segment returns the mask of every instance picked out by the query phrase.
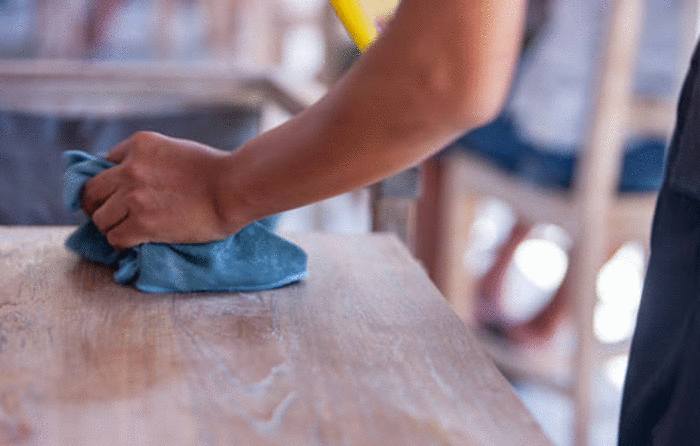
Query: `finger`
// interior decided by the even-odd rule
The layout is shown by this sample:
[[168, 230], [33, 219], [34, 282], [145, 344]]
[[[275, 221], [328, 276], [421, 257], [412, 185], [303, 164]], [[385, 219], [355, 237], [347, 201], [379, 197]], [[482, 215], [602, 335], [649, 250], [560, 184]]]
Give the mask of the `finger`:
[[92, 216], [93, 223], [100, 229], [103, 234], [107, 233], [113, 228], [123, 222], [128, 217], [128, 208], [124, 200], [120, 194], [113, 194], [107, 201], [96, 210]]
[[119, 171], [116, 167], [105, 171], [99, 174], [87, 182], [82, 193], [82, 207], [86, 214], [92, 216], [95, 211], [104, 203], [117, 191], [119, 184]]
[[131, 137], [124, 140], [113, 147], [109, 152], [106, 159], [111, 162], [117, 164], [121, 163], [126, 157], [130, 151], [134, 144], [134, 139], [135, 138]]
[[136, 224], [135, 218], [127, 216], [122, 222], [108, 231], [106, 235], [109, 243], [115, 248], [119, 250], [127, 249], [149, 241], [147, 237], [142, 231], [142, 228]]

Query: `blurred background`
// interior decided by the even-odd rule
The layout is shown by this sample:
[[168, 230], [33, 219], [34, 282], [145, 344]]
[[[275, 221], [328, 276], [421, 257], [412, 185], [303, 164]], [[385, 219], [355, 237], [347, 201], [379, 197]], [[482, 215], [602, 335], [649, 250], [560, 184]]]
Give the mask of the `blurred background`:
[[[697, 0], [531, 0], [527, 32], [510, 100], [498, 120], [459, 139], [425, 164], [375, 186], [284, 214], [282, 230], [347, 232], [392, 231], [407, 244], [464, 321], [476, 330], [485, 347], [556, 445], [614, 443], [628, 350], [643, 283], [655, 196], [662, 180], [665, 148], [673, 127], [675, 102], [697, 31]], [[62, 150], [78, 148], [101, 154], [136, 130], [154, 130], [230, 150], [313, 102], [360, 57], [324, 0], [0, 0], [0, 225], [53, 225], [77, 223], [76, 217], [64, 211], [61, 198]], [[397, 1], [365, 0], [364, 7], [379, 22], [387, 22]]]

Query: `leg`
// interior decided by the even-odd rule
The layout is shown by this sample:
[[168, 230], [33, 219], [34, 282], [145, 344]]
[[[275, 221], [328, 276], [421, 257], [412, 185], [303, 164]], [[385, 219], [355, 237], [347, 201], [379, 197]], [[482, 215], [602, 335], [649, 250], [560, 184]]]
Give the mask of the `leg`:
[[481, 300], [480, 311], [480, 319], [484, 322], [500, 322], [498, 307], [498, 303], [503, 297], [503, 286], [508, 270], [511, 265], [515, 252], [522, 242], [526, 240], [532, 228], [532, 225], [519, 220], [512, 229], [508, 239], [499, 250], [495, 263], [484, 276], [480, 282], [479, 287], [479, 299]]

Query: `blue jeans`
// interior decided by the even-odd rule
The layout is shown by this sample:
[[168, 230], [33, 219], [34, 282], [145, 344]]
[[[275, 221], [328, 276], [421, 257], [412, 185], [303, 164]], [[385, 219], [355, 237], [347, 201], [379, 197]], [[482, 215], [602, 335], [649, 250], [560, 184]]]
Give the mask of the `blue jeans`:
[[[524, 180], [543, 187], [565, 189], [571, 188], [578, 158], [579, 148], [559, 147], [540, 147], [529, 142], [520, 135], [515, 123], [507, 113], [499, 117], [493, 122], [462, 137], [456, 141], [455, 147], [480, 156], [500, 168]], [[662, 138], [634, 138], [627, 141], [620, 177], [619, 188], [620, 192], [642, 192], [659, 190], [662, 182], [665, 151], [668, 142]]]

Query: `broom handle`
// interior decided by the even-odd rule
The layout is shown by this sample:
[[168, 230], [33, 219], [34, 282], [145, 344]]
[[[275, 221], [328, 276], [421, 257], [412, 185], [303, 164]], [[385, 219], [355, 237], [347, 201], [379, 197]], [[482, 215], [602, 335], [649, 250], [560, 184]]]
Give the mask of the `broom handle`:
[[334, 9], [337, 15], [352, 39], [361, 51], [365, 51], [372, 43], [378, 35], [378, 30], [374, 24], [364, 11], [358, 0], [330, 0], [330, 4]]

